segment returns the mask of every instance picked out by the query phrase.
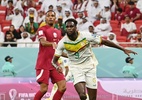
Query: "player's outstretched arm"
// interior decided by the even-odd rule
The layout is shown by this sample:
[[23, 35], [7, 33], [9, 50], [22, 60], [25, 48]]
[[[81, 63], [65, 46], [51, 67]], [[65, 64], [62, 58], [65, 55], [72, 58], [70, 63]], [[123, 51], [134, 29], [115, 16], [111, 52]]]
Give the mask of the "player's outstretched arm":
[[116, 48], [123, 51], [123, 52], [129, 56], [131, 56], [129, 54], [131, 53], [135, 55], [136, 53], [137, 55], [137, 53], [131, 50], [126, 49], [108, 40], [106, 40], [102, 39], [102, 43], [101, 44], [111, 47]]

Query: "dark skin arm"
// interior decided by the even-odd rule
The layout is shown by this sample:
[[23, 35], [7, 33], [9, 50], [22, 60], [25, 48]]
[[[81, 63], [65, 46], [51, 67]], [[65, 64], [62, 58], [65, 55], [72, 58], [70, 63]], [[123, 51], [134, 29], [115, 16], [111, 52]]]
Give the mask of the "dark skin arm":
[[117, 45], [114, 43], [110, 41], [106, 40], [102, 40], [102, 43], [101, 44], [111, 47], [118, 49], [122, 51], [129, 56], [131, 56], [129, 54], [131, 53], [135, 55], [136, 53], [137, 55], [137, 53], [131, 50], [126, 49], [121, 47], [122, 46]]

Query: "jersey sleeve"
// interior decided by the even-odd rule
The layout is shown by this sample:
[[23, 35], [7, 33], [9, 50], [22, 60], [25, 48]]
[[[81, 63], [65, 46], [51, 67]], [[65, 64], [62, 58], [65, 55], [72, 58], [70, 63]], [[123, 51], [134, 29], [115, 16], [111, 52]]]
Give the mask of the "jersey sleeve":
[[46, 38], [45, 35], [44, 30], [45, 29], [41, 28], [37, 31], [38, 39], [45, 38]]
[[62, 38], [58, 43], [58, 45], [55, 51], [55, 56], [61, 56], [64, 49], [64, 38]]
[[94, 44], [101, 44], [102, 40], [102, 37], [101, 36], [96, 34], [91, 34], [90, 32], [86, 32], [82, 34], [84, 35], [82, 36], [85, 36], [88, 41]]

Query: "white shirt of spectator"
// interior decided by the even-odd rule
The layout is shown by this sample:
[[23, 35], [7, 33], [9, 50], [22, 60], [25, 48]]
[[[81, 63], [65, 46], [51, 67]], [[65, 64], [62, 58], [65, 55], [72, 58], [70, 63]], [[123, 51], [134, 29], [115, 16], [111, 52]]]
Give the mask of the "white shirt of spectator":
[[92, 23], [97, 20], [96, 14], [97, 16], [101, 11], [102, 10], [99, 4], [98, 5], [97, 7], [93, 6], [90, 7], [90, 9], [87, 9], [89, 19]]
[[[4, 41], [4, 34], [1, 30], [1, 25], [0, 28], [0, 42], [5, 42]], [[2, 43], [0, 43], [0, 44], [1, 44]]]
[[[112, 29], [112, 28], [109, 22], [103, 23], [101, 23], [102, 18], [100, 21], [100, 25], [99, 23], [95, 28], [95, 32], [99, 35], [104, 36], [108, 36], [108, 33], [113, 30]], [[104, 30], [106, 31], [101, 31]]]
[[100, 14], [102, 17], [107, 19], [108, 21], [111, 20], [111, 11], [110, 10], [106, 11], [105, 12], [105, 8], [101, 10]]
[[51, 5], [53, 5], [53, 10], [55, 11], [57, 3], [57, 0], [49, 0], [51, 1], [47, 0], [44, 0], [42, 4], [41, 9], [42, 11], [47, 12], [48, 11], [48, 7]]
[[140, 11], [142, 14], [142, 0], [138, 0], [136, 6]]
[[72, 9], [73, 5], [73, 4], [71, 0], [58, 0], [57, 4], [61, 4], [64, 9]]
[[[17, 47], [32, 47], [32, 41], [33, 42], [30, 38], [30, 34], [27, 32], [26, 32], [28, 35], [28, 37], [27, 38], [23, 38], [23, 34], [24, 32], [20, 34], [22, 35], [21, 36], [22, 38], [17, 40]], [[18, 45], [18, 42], [24, 43], [25, 44], [21, 44], [19, 43]], [[25, 43], [27, 42], [31, 42], [31, 43]]]
[[[6, 18], [7, 20], [11, 20], [12, 21], [12, 25], [14, 25], [15, 29], [19, 29], [19, 28], [23, 23], [23, 17], [19, 11], [19, 14], [17, 16], [15, 13], [12, 15], [7, 16]], [[14, 10], [16, 9], [20, 9], [16, 7], [15, 6]]]
[[121, 30], [124, 28], [129, 32], [137, 29], [135, 23], [131, 22], [128, 24], [127, 23], [121, 24]]

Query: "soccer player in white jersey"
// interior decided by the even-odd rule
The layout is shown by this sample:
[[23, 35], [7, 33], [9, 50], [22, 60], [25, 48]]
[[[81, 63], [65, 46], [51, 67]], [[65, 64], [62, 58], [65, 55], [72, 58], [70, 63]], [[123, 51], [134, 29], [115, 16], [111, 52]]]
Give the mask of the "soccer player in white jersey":
[[91, 45], [92, 43], [97, 44], [102, 44], [111, 47], [116, 48], [123, 51], [123, 52], [129, 56], [130, 53], [134, 54], [138, 54], [137, 53], [131, 50], [126, 49], [119, 46], [107, 40], [102, 39], [101, 37], [96, 35], [92, 35], [91, 33], [78, 32], [77, 29], [77, 21], [74, 19], [69, 19], [65, 21], [67, 35], [62, 38], [59, 42], [52, 61], [53, 66], [60, 72], [61, 70], [60, 66], [58, 66], [57, 62], [61, 55], [64, 50], [65, 49], [70, 62], [69, 65], [70, 70], [73, 76], [74, 82], [74, 86], [80, 98], [80, 100], [86, 100], [87, 96], [86, 95], [86, 89], [87, 87], [88, 97], [89, 95], [89, 100], [96, 100], [97, 96], [97, 80], [96, 71], [96, 67], [98, 63], [97, 59], [95, 57], [91, 48]]

